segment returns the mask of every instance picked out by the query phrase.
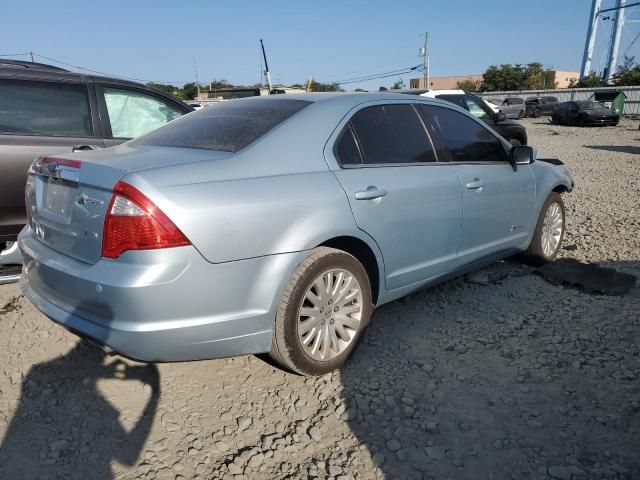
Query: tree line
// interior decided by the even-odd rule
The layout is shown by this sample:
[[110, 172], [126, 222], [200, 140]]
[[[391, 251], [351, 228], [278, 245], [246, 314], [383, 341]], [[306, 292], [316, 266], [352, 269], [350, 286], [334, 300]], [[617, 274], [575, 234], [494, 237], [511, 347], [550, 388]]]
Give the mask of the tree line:
[[[526, 65], [516, 64], [491, 65], [482, 75], [482, 80], [467, 79], [457, 83], [458, 88], [468, 91], [480, 92], [530, 90], [540, 90], [557, 88], [554, 70], [549, 68], [545, 69], [541, 63], [535, 62]], [[618, 68], [612, 79], [611, 86], [623, 86], [640, 85], [640, 65], [636, 63], [635, 57], [625, 57], [623, 63]], [[601, 73], [593, 72], [579, 81], [572, 80], [568, 88], [599, 87], [608, 86]]]

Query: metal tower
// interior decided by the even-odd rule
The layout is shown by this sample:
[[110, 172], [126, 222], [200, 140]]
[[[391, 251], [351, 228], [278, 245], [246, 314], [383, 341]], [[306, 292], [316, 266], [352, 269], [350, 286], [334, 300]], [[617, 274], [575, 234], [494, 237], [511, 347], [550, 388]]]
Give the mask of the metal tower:
[[594, 46], [596, 37], [598, 17], [602, 0], [593, 0], [590, 17], [590, 21], [588, 27], [585, 47], [580, 75], [580, 79], [588, 76], [590, 72]]
[[611, 33], [609, 48], [607, 65], [604, 71], [603, 77], [606, 82], [610, 83], [616, 71], [617, 61], [621, 34], [624, 23], [625, 5], [624, 7], [625, 0], [616, 0], [616, 4], [614, 12], [614, 26]]

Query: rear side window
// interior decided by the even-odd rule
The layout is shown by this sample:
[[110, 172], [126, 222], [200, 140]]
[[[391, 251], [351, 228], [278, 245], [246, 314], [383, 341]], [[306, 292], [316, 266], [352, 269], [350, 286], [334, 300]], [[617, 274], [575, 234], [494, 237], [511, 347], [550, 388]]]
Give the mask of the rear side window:
[[451, 153], [452, 161], [459, 162], [491, 162], [508, 160], [505, 149], [499, 139], [486, 128], [466, 115], [448, 108], [430, 105], [420, 105], [423, 113], [445, 146]]
[[75, 84], [22, 81], [8, 80], [1, 80], [0, 85], [0, 134], [88, 137], [93, 135], [92, 125], [87, 87], [83, 85]]
[[113, 138], [134, 138], [158, 128], [183, 115], [182, 111], [175, 106], [152, 96], [126, 89], [104, 88], [104, 96]]
[[351, 123], [362, 149], [365, 164], [395, 164], [425, 162], [432, 162], [436, 160], [434, 152], [421, 121], [411, 105], [407, 104], [392, 104], [367, 107], [357, 112], [351, 119]]
[[347, 124], [341, 133], [336, 143], [335, 154], [341, 165], [356, 165], [362, 163], [362, 159], [351, 128], [350, 124]]
[[262, 98], [260, 99], [234, 100], [207, 107], [183, 117], [134, 141], [135, 144], [203, 149], [236, 152], [257, 140], [278, 125], [313, 102], [303, 100]]

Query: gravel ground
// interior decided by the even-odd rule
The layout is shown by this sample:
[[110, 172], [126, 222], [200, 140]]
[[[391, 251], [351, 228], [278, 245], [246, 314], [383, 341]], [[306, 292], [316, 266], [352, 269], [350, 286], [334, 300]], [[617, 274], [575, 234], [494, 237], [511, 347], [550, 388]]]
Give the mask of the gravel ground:
[[[623, 297], [595, 295], [550, 284], [515, 262], [499, 262], [481, 273], [488, 286], [461, 278], [379, 308], [359, 350], [343, 370], [321, 378], [305, 378], [285, 373], [261, 358], [250, 356], [221, 360], [147, 366], [105, 355], [44, 318], [11, 284], [0, 289], [0, 478], [188, 479], [192, 478], [445, 479], [533, 479], [640, 478], [640, 289], [637, 285]], [[640, 275], [640, 133], [637, 121], [624, 121], [619, 127], [582, 129], [547, 125], [543, 119], [525, 120], [531, 143], [545, 155], [559, 156], [573, 172], [577, 189], [566, 197], [568, 226], [563, 255]]]

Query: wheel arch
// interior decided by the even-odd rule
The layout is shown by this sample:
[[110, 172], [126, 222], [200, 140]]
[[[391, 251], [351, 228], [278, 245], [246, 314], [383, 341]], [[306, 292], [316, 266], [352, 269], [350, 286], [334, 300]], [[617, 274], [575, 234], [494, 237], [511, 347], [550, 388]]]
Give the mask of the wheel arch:
[[384, 279], [384, 270], [381, 255], [379, 252], [362, 239], [351, 235], [341, 235], [329, 239], [316, 246], [324, 246], [333, 248], [344, 251], [355, 257], [364, 267], [370, 280], [372, 291], [372, 300], [374, 305], [377, 304], [382, 288], [382, 279]]

